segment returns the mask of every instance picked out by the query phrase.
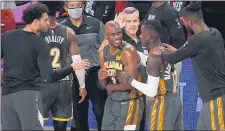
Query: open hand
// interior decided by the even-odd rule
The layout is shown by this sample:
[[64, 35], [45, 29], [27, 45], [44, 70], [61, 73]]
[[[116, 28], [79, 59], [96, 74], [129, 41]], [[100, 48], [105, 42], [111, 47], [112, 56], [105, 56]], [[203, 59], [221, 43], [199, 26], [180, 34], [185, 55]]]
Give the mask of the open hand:
[[71, 65], [73, 68], [73, 70], [88, 69], [90, 66], [90, 64], [88, 59], [83, 59], [79, 61], [77, 61], [72, 63]]
[[121, 29], [125, 26], [124, 15], [121, 11], [120, 13], [115, 15], [114, 21], [115, 21], [119, 24]]
[[98, 76], [99, 80], [102, 80], [107, 78], [108, 76], [108, 72], [105, 68], [101, 68], [98, 72]]
[[165, 48], [164, 49], [169, 52], [173, 52], [177, 50], [177, 49], [170, 45], [165, 43], [163, 43], [163, 45]]
[[87, 93], [87, 92], [85, 88], [80, 88], [79, 91], [80, 89], [79, 96], [81, 96], [81, 100], [77, 103], [81, 103], [85, 100]]

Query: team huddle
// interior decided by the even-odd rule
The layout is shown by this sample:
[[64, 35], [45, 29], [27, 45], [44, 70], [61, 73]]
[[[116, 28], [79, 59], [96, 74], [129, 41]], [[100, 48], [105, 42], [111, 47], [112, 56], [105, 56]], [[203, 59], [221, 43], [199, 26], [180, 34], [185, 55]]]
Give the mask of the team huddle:
[[[192, 2], [181, 11], [185, 26], [189, 32], [193, 35], [181, 48], [177, 49], [167, 44], [161, 42], [160, 38], [162, 25], [156, 20], [147, 20], [143, 22], [140, 29], [141, 33], [141, 45], [149, 48], [148, 56], [136, 50], [134, 46], [122, 40], [122, 31], [119, 23], [112, 21], [108, 21], [104, 26], [104, 38], [108, 42], [98, 52], [98, 57], [100, 68], [98, 71], [98, 83], [99, 89], [107, 92], [102, 120], [97, 121], [101, 124], [101, 130], [140, 130], [140, 126], [142, 119], [146, 119], [147, 130], [184, 130], [181, 99], [177, 93], [178, 78], [176, 72], [175, 64], [189, 57], [192, 59], [193, 66], [200, 95], [204, 102], [197, 128], [205, 130], [224, 130], [225, 126], [224, 122], [225, 116], [224, 108], [225, 104], [225, 75], [223, 42], [222, 37], [218, 30], [206, 26], [204, 22], [199, 2]], [[33, 78], [40, 78], [41, 84], [31, 83], [36, 86], [40, 86], [41, 95], [40, 95], [42, 103], [38, 103], [39, 120], [41, 116], [45, 120], [48, 120], [50, 110], [53, 117], [54, 130], [58, 131], [66, 130], [67, 121], [71, 120], [72, 114], [72, 102], [71, 78], [75, 76], [79, 83], [80, 99], [79, 103], [83, 102], [87, 94], [85, 87], [85, 71], [90, 67], [90, 63], [80, 55], [76, 33], [70, 28], [56, 21], [55, 12], [50, 10], [54, 14], [49, 14], [47, 10], [43, 10], [50, 5], [44, 3], [35, 5], [30, 8], [42, 8], [42, 14], [40, 20], [43, 20], [42, 26], [35, 27], [35, 21], [26, 22], [31, 26], [28, 26], [21, 32], [17, 31], [8, 33], [3, 36], [1, 55], [7, 64], [9, 60], [7, 51], [10, 47], [6, 45], [11, 42], [10, 38], [17, 33], [28, 40], [30, 37], [35, 38], [36, 42], [45, 44], [35, 45], [28, 47], [33, 49], [33, 46], [38, 49], [33, 57], [38, 56], [37, 62], [41, 67], [33, 66], [41, 75], [37, 75]], [[18, 128], [18, 122], [10, 114], [9, 110], [14, 110], [5, 100], [5, 106], [2, 112], [2, 122], [3, 130], [22, 129], [37, 129], [43, 130], [43, 121], [36, 121], [28, 125], [24, 123]], [[11, 91], [5, 88], [10, 84], [8, 72], [6, 67], [6, 73], [3, 85], [3, 93], [6, 97]], [[144, 67], [146, 70], [147, 81], [143, 81], [140, 70]], [[24, 33], [25, 30], [34, 30], [35, 28], [38, 33], [38, 37], [34, 34]], [[31, 59], [29, 55], [24, 59]], [[48, 63], [52, 63], [50, 68]], [[74, 71], [73, 76], [70, 74]], [[217, 62], [217, 65], [212, 64]], [[19, 115], [26, 115], [22, 113]], [[48, 18], [51, 26], [49, 25]]]

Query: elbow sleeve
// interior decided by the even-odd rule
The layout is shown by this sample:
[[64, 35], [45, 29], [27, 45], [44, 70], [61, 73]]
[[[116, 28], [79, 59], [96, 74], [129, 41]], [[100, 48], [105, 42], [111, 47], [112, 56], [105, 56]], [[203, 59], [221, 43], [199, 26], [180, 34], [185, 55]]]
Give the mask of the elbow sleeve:
[[150, 97], [154, 97], [157, 93], [157, 91], [159, 83], [159, 77], [155, 77], [148, 75], [148, 79], [147, 84], [142, 83], [137, 81], [137, 80], [134, 79], [131, 83], [132, 86], [146, 95]]
[[[77, 77], [80, 87], [81, 88], [85, 88], [85, 73], [86, 73], [84, 69], [80, 69], [82, 70], [75, 70], [75, 73]], [[72, 55], [74, 56], [70, 56], [72, 57], [72, 61], [74, 62], [79, 61], [81, 60], [81, 56], [79, 55]]]

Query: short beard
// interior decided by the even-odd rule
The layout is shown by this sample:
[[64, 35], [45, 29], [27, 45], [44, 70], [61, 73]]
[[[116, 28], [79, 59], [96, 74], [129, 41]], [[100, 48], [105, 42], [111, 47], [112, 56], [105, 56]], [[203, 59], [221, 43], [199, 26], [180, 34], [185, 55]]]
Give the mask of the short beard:
[[190, 26], [189, 25], [186, 29], [188, 30], [186, 31], [192, 35], [194, 35], [195, 34], [193, 30], [192, 30]]

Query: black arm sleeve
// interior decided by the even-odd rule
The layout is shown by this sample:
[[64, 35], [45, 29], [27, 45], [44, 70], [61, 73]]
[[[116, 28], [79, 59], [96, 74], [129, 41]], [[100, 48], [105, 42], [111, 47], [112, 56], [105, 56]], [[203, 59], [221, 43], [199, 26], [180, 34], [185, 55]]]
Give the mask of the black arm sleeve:
[[71, 73], [73, 70], [72, 66], [66, 66], [58, 70], [53, 70], [51, 64], [48, 51], [48, 47], [47, 47], [44, 42], [40, 37], [35, 43], [35, 48], [37, 53], [38, 61], [38, 66], [40, 71], [42, 75], [42, 78], [45, 78], [46, 82], [54, 82], [58, 80], [62, 79]]
[[196, 54], [200, 48], [199, 44], [202, 42], [195, 42], [194, 39], [190, 39], [190, 40], [186, 42], [183, 46], [174, 52], [166, 52], [166, 51], [161, 53], [161, 57], [166, 61], [172, 64], [175, 64], [183, 60]]
[[164, 16], [164, 21], [168, 28], [170, 32], [172, 38], [170, 42], [172, 42], [167, 44], [170, 44], [176, 48], [180, 48], [185, 42], [186, 41], [183, 27], [179, 19], [179, 15], [178, 14], [174, 9], [169, 9], [171, 10], [168, 10], [166, 14]]

